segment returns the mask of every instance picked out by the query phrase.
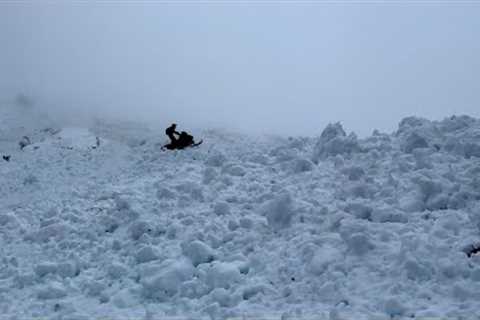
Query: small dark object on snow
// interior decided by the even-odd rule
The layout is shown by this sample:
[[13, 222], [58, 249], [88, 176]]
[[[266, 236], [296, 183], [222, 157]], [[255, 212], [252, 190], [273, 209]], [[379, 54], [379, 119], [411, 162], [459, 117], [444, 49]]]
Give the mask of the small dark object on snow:
[[28, 136], [23, 136], [19, 143], [20, 149], [22, 149], [22, 150], [27, 146], [31, 144], [31, 142]]
[[467, 247], [464, 251], [467, 255], [469, 258], [473, 256], [472, 255], [480, 254], [480, 243], [476, 244], [473, 244]]
[[4, 160], [8, 162], [10, 161], [11, 156], [9, 155], [5, 156], [4, 154], [3, 159]]
[[91, 146], [92, 149], [96, 149], [100, 147], [100, 139], [97, 135], [96, 138], [96, 144], [95, 146]]

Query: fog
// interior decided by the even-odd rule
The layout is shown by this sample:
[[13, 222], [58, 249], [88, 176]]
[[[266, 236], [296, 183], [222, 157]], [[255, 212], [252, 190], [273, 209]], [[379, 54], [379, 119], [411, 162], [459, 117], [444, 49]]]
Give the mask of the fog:
[[221, 4], [217, 2], [143, 2], [139, 5], [129, 1], [90, 3], [0, 3], [0, 95], [4, 102], [20, 92], [30, 96], [39, 108], [44, 108], [61, 117], [75, 119], [92, 115], [151, 122], [160, 125], [176, 122], [183, 127], [210, 128], [220, 127], [248, 132], [290, 135], [317, 135], [328, 122], [341, 121], [348, 131], [352, 130], [363, 136], [375, 129], [392, 132], [403, 116], [415, 115], [438, 119], [454, 114], [480, 115], [480, 6], [473, 3], [423, 2], [364, 3], [300, 2], [233, 2]]

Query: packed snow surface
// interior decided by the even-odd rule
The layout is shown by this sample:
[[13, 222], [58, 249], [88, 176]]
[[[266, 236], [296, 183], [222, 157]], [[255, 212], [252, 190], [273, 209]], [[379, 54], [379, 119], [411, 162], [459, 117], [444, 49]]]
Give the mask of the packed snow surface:
[[[340, 124], [331, 124], [317, 137], [306, 138], [254, 137], [218, 131], [197, 132], [196, 136], [204, 139], [203, 146], [182, 151], [161, 151], [160, 147], [165, 141], [162, 130], [145, 129], [139, 124], [97, 122], [88, 128], [62, 128], [25, 110], [3, 107], [0, 114], [0, 153], [12, 155], [9, 162], [0, 159], [0, 319], [164, 319], [171, 317], [194, 319], [252, 318], [273, 319], [373, 319], [446, 317], [478, 320], [480, 316], [480, 255], [471, 252], [480, 242], [480, 121], [466, 116], [448, 118], [440, 122], [411, 117], [403, 120], [394, 134], [375, 133], [363, 140], [346, 133]], [[17, 143], [26, 135], [31, 143], [21, 150]]]

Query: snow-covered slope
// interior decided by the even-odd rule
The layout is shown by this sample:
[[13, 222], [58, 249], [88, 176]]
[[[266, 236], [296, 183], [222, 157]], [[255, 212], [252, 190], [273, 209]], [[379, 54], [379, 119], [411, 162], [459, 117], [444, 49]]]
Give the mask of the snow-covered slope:
[[[198, 148], [177, 152], [161, 152], [162, 134], [135, 126], [97, 124], [90, 129], [70, 128], [43, 130], [26, 126], [16, 134], [18, 117], [4, 107], [0, 123], [2, 129], [1, 154], [11, 154], [10, 162], [0, 161], [0, 319], [162, 319], [175, 316], [195, 319], [202, 318], [251, 317], [275, 319], [377, 319], [446, 316], [451, 318], [478, 319], [480, 315], [480, 255], [467, 255], [480, 241], [480, 121], [469, 117], [454, 117], [438, 122], [415, 118], [403, 119], [396, 133], [389, 135], [376, 132], [364, 140], [352, 134], [347, 136], [339, 124], [329, 125], [318, 138], [258, 138], [213, 131], [202, 132], [204, 144]], [[21, 151], [17, 144], [22, 135], [29, 135], [33, 143]]]

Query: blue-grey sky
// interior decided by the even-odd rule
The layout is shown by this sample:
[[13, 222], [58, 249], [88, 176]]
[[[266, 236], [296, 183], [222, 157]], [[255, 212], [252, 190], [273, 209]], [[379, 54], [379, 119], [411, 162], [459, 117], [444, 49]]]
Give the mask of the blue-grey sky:
[[456, 2], [452, 1], [365, 1], [361, 2], [283, 1], [186, 2], [134, 1], [72, 2], [0, 2], [0, 95], [5, 98], [23, 92], [34, 97], [39, 105], [68, 114], [99, 113], [150, 121], [163, 125], [173, 121], [188, 127], [226, 127], [257, 132], [303, 135], [317, 135], [328, 122], [341, 121], [348, 131], [353, 130], [363, 136], [376, 128], [390, 133], [403, 116], [415, 115], [438, 119], [454, 114], [480, 115], [480, 2]]

